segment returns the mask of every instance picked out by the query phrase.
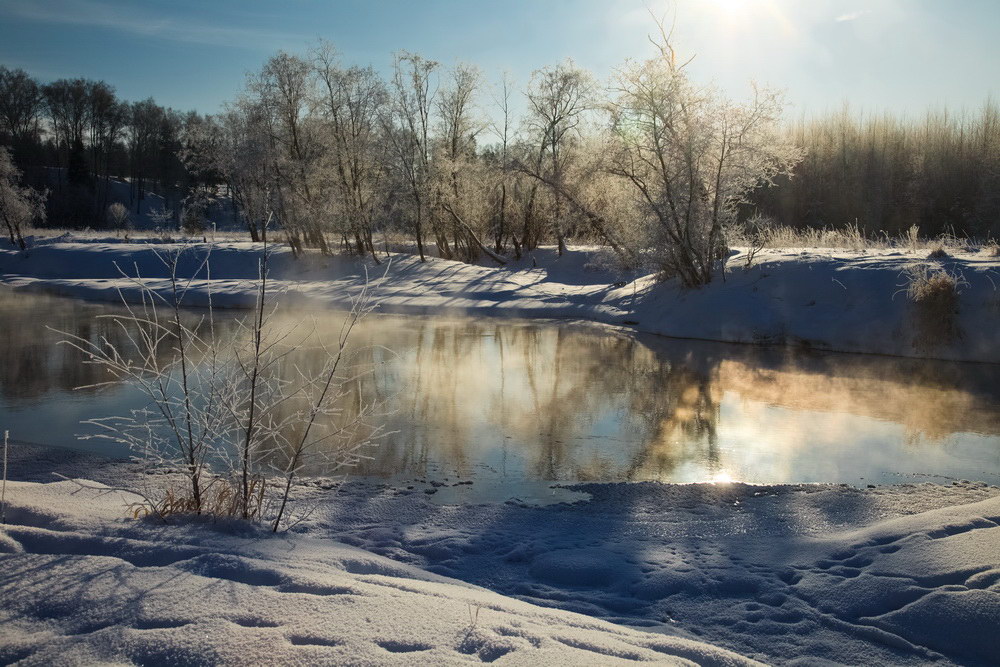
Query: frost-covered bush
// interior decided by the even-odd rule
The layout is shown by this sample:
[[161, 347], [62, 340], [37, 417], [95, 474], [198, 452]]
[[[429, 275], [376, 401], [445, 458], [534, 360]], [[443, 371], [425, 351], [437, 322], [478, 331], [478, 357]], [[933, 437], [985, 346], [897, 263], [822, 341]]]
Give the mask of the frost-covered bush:
[[125, 303], [126, 313], [101, 316], [122, 332], [126, 345], [116, 344], [106, 335], [85, 338], [68, 334], [65, 342], [85, 354], [88, 362], [102, 367], [109, 378], [99, 386], [126, 384], [144, 396], [147, 404], [123, 416], [96, 418], [84, 422], [98, 429], [92, 436], [126, 444], [148, 471], [182, 476], [183, 484], [156, 484], [141, 492], [145, 500], [134, 508], [136, 514], [152, 514], [164, 519], [172, 514], [187, 513], [268, 521], [274, 531], [289, 521], [288, 505], [294, 481], [307, 466], [336, 476], [357, 463], [382, 432], [377, 420], [382, 404], [359, 404], [343, 400], [370, 370], [352, 362], [346, 346], [356, 323], [374, 307], [367, 287], [347, 313], [336, 344], [308, 356], [308, 365], [291, 362], [292, 356], [302, 345], [290, 331], [278, 331], [270, 324], [274, 308], [268, 288], [266, 251], [261, 261], [256, 304], [251, 315], [238, 319], [228, 334], [215, 321], [209, 293], [209, 309], [194, 325], [181, 311], [194, 278], [205, 274], [209, 256], [186, 278], [177, 273], [186, 249], [160, 256], [169, 273], [168, 288], [161, 291], [139, 277], [131, 278], [141, 297], [140, 304]]
[[957, 321], [959, 309], [959, 293], [966, 283], [961, 275], [953, 274], [942, 268], [923, 264], [908, 267], [904, 275], [906, 294], [911, 304], [915, 330], [914, 347], [922, 351], [927, 351], [952, 342], [961, 335]]
[[108, 226], [120, 233], [125, 231], [126, 237], [130, 226], [129, 215], [128, 209], [121, 202], [114, 202], [108, 206], [106, 213], [106, 218]]

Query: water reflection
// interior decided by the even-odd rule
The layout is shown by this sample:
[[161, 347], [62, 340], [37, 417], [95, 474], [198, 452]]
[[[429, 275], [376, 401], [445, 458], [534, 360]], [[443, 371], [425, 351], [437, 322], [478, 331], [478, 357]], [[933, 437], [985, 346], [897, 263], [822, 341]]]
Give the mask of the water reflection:
[[[834, 354], [810, 354], [625, 335], [594, 327], [530, 321], [376, 316], [365, 321], [355, 340], [359, 353], [376, 371], [355, 387], [349, 401], [388, 398], [395, 412], [387, 426], [394, 431], [357, 473], [403, 480], [472, 480], [482, 489], [525, 481], [618, 480], [796, 482], [908, 481], [911, 475], [941, 475], [997, 482], [1000, 464], [1000, 367]], [[0, 423], [22, 439], [72, 445], [82, 418], [124, 412], [140, 399], [126, 391], [73, 392], [71, 388], [103, 379], [70, 348], [53, 344], [60, 338], [45, 325], [90, 338], [106, 336], [121, 343], [122, 333], [96, 315], [115, 311], [109, 306], [0, 291], [0, 321], [5, 322], [0, 354]], [[341, 317], [335, 313], [316, 313], [314, 341], [336, 334]], [[284, 323], [301, 322], [303, 313], [282, 313]], [[306, 348], [298, 357], [303, 364], [318, 350]], [[218, 327], [230, 326], [233, 315], [224, 315]]]

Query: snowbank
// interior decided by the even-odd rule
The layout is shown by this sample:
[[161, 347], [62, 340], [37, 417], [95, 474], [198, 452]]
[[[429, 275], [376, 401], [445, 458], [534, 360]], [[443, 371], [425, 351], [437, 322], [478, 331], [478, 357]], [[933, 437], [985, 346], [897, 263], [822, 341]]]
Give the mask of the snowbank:
[[669, 485], [656, 483], [573, 485], [591, 496], [589, 501], [539, 508], [517, 504], [435, 507], [417, 493], [368, 487], [359, 481], [342, 490], [337, 503], [323, 503], [305, 531], [323, 533], [361, 548], [538, 604], [575, 611], [630, 626], [694, 637], [771, 664], [926, 664], [998, 664], [1000, 650], [1000, 489], [977, 483], [896, 485], [861, 489], [832, 485], [755, 486], [740, 484]]
[[[732, 258], [727, 278], [697, 290], [683, 290], [674, 282], [658, 283], [649, 275], [629, 282], [610, 271], [595, 267], [596, 249], [577, 249], [559, 257], [548, 247], [505, 267], [472, 266], [435, 258], [422, 263], [412, 255], [396, 254], [388, 265], [375, 266], [370, 258], [313, 256], [297, 262], [284, 247], [275, 249], [271, 273], [275, 288], [286, 291], [288, 298], [342, 307], [361, 289], [367, 275], [380, 279], [379, 304], [384, 311], [403, 313], [457, 313], [587, 319], [669, 336], [744, 343], [797, 345], [819, 349], [1000, 363], [996, 334], [1000, 321], [1000, 259], [970, 252], [938, 260], [897, 251], [787, 250], [761, 252], [752, 268], [744, 269], [741, 255]], [[0, 283], [16, 289], [39, 289], [82, 298], [118, 301], [118, 289], [134, 298], [134, 285], [122, 279], [118, 267], [164, 289], [165, 269], [155, 252], [178, 248], [178, 244], [78, 242], [62, 238], [43, 240], [26, 254], [0, 249]], [[905, 295], [904, 272], [909, 265], [931, 262], [964, 277], [957, 320], [960, 338], [929, 349], [917, 349], [913, 307]], [[249, 243], [194, 244], [190, 244], [180, 270], [192, 274], [211, 248], [212, 301], [219, 307], [251, 306], [260, 247]], [[208, 282], [200, 275], [187, 299], [190, 306], [207, 304]]]
[[224, 526], [193, 523], [167, 527], [122, 519], [128, 497], [117, 492], [96, 496], [69, 483], [8, 482], [8, 524], [0, 527], [0, 663], [41, 664], [451, 664], [489, 662], [514, 665], [603, 664], [638, 661], [709, 665], [748, 665], [754, 662], [701, 641], [639, 631], [569, 612], [546, 609], [402, 564], [331, 540], [298, 535], [274, 537], [241, 525]]
[[[247, 525], [188, 522], [169, 526], [124, 519], [126, 495], [77, 491], [73, 483], [8, 482], [8, 522], [0, 534], [0, 664], [25, 659], [27, 664], [115, 662], [414, 664], [496, 661], [500, 664], [614, 664], [617, 660], [746, 665], [739, 655], [774, 664], [998, 664], [1000, 651], [1000, 488], [969, 482], [855, 488], [832, 485], [657, 484], [584, 484], [571, 487], [589, 493], [589, 501], [539, 507], [515, 502], [441, 506], [419, 492], [358, 479], [334, 492], [304, 484], [295, 495], [315, 507], [293, 534], [275, 536]], [[111, 483], [133, 483], [140, 470], [83, 455], [61, 462], [21, 444], [12, 467], [19, 477], [38, 479], [43, 468], [83, 471]]]

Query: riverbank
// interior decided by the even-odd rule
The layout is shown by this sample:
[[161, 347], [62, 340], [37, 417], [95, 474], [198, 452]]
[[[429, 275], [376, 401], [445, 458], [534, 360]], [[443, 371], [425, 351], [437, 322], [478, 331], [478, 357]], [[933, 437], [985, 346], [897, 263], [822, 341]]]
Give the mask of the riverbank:
[[[983, 252], [961, 252], [929, 260], [926, 251], [789, 249], [761, 251], [748, 269], [741, 254], [731, 258], [726, 278], [699, 289], [684, 290], [674, 281], [657, 282], [653, 276], [627, 276], [602, 266], [604, 254], [597, 248], [574, 248], [560, 258], [550, 247], [502, 267], [473, 266], [432, 257], [426, 263], [409, 254], [394, 254], [378, 266], [370, 258], [310, 256], [296, 261], [286, 247], [277, 246], [270, 260], [272, 285], [288, 301], [345, 308], [369, 281], [377, 286], [379, 308], [384, 312], [433, 314], [437, 313], [585, 319], [667, 336], [752, 344], [790, 345], [825, 350], [1000, 363], [997, 333], [1000, 328], [1000, 259]], [[121, 278], [121, 272], [142, 276], [153, 289], [166, 290], [165, 267], [156, 254], [182, 247], [174, 243], [128, 243], [107, 239], [77, 240], [63, 237], [41, 240], [26, 253], [0, 248], [0, 283], [13, 289], [45, 291], [82, 298], [110, 301], [138, 297], [135, 282]], [[260, 246], [248, 243], [189, 244], [180, 268], [182, 276], [190, 279], [210, 252], [210, 273], [196, 274], [184, 302], [188, 305], [243, 308], [253, 304]], [[953, 335], [948, 339], [921, 342], [920, 320], [906, 292], [908, 267], [923, 263], [960, 277]]]
[[38, 483], [54, 470], [125, 487], [138, 481], [142, 469], [78, 453], [64, 460], [49, 450], [17, 442], [10, 467], [14, 481], [7, 484], [7, 524], [0, 529], [0, 660], [107, 662], [353, 662], [371, 664], [490, 662], [501, 664], [612, 664], [625, 660], [726, 665], [748, 664], [736, 654], [774, 664], [813, 664], [820, 659], [842, 664], [995, 664], [1000, 657], [994, 637], [1000, 629], [1000, 488], [980, 483], [912, 484], [858, 488], [834, 485], [656, 484], [577, 484], [589, 500], [537, 508], [520, 502], [437, 505], [424, 492], [358, 478], [331, 492], [324, 483], [300, 485], [295, 497], [313, 509], [292, 533], [274, 536], [250, 525], [188, 521], [166, 527], [126, 518], [127, 494], [81, 491], [70, 482]]

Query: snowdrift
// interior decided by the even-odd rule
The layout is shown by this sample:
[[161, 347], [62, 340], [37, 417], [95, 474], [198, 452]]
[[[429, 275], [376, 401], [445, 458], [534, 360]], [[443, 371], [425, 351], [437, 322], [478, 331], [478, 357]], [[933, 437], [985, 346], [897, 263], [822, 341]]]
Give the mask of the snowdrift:
[[117, 492], [95, 497], [67, 481], [48, 484], [9, 482], [7, 522], [0, 532], [0, 662], [26, 664], [351, 664], [355, 665], [492, 663], [515, 665], [615, 664], [635, 661], [726, 666], [760, 664], [703, 642], [634, 630], [573, 613], [538, 607], [329, 540], [298, 536], [272, 536], [249, 527], [190, 523], [166, 527], [124, 519], [126, 496]]

